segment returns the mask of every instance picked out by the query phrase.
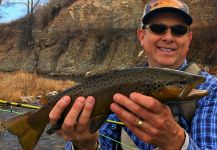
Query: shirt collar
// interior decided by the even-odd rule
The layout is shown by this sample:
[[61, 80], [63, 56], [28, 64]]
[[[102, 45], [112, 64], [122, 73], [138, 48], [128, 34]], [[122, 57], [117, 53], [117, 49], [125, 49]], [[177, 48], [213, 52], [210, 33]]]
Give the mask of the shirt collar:
[[187, 64], [187, 60], [185, 58], [184, 63], [176, 70], [183, 70]]
[[[183, 63], [177, 70], [183, 70], [187, 64], [187, 60], [185, 59]], [[148, 63], [145, 63], [144, 66], [147, 67], [148, 67]]]

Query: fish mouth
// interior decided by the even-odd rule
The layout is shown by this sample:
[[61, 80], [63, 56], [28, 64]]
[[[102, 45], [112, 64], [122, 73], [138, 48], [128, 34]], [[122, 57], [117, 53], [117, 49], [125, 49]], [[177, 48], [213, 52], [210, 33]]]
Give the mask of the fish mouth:
[[195, 89], [195, 87], [202, 83], [204, 83], [206, 80], [206, 78], [202, 76], [196, 76], [197, 79], [195, 83], [194, 81], [192, 88], [193, 87], [190, 91], [188, 95], [187, 94], [187, 99], [192, 99], [193, 100], [201, 98], [208, 95], [208, 91], [206, 90], [201, 90]]
[[208, 91], [207, 90], [203, 90], [191, 89], [191, 90], [187, 96], [186, 98], [187, 102], [189, 99], [189, 101], [196, 100], [208, 95]]

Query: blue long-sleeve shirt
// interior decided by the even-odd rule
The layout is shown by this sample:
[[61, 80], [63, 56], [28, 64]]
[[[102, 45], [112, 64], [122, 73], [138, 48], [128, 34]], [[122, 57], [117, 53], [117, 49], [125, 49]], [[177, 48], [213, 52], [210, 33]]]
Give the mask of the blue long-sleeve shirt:
[[[180, 121], [181, 121], [180, 125], [184, 128], [188, 135], [187, 137], [188, 142], [189, 140], [186, 150], [206, 150], [210, 149], [215, 150], [217, 149], [217, 78], [211, 75], [206, 72], [201, 72], [201, 75], [205, 77], [207, 80], [196, 88], [202, 90], [209, 90], [209, 95], [204, 97], [197, 102], [197, 108], [191, 122], [187, 122], [184, 118], [180, 116]], [[105, 123], [99, 130], [100, 135], [99, 138], [100, 149], [107, 150], [114, 150], [119, 148], [119, 144], [113, 140], [120, 141], [121, 133], [121, 127], [117, 125], [109, 123]], [[132, 140], [138, 147], [139, 149], [150, 150], [154, 149], [153, 145], [145, 143], [135, 136], [127, 127], [123, 127], [128, 134]], [[120, 121], [115, 114], [112, 114], [107, 118], [111, 120]], [[67, 142], [66, 146], [66, 150], [72, 150], [71, 142]], [[182, 67], [186, 64], [185, 62]], [[171, 145], [172, 147], [172, 142]]]

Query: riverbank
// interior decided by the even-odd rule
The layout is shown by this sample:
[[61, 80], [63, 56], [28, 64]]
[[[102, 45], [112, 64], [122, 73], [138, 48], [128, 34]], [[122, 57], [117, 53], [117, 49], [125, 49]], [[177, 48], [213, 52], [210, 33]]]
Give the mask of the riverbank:
[[70, 80], [61, 80], [51, 79], [38, 75], [21, 71], [18, 71], [14, 72], [9, 72], [11, 73], [5, 72], [0, 72], [0, 99], [8, 101], [19, 101], [23, 100], [25, 102], [29, 102], [27, 101], [35, 98], [37, 98], [36, 97], [48, 94], [49, 92], [58, 91], [56, 92], [61, 91], [75, 84], [74, 83], [74, 82]]

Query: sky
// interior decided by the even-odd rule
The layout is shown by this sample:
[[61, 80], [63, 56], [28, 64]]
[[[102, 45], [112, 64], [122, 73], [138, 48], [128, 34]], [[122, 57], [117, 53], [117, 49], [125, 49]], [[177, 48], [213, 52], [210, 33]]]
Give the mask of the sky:
[[[18, 4], [8, 7], [6, 7], [0, 6], [0, 12], [3, 17], [0, 19], [0, 23], [8, 23], [12, 21], [20, 18], [24, 16], [25, 14], [26, 16], [27, 6], [24, 4]], [[49, 0], [40, 0], [40, 4], [43, 4], [47, 2]], [[27, 3], [27, 0], [16, 0], [14, 1], [21, 2]], [[4, 0], [2, 2], [2, 4], [4, 4]], [[37, 0], [33, 0], [35, 1]]]

